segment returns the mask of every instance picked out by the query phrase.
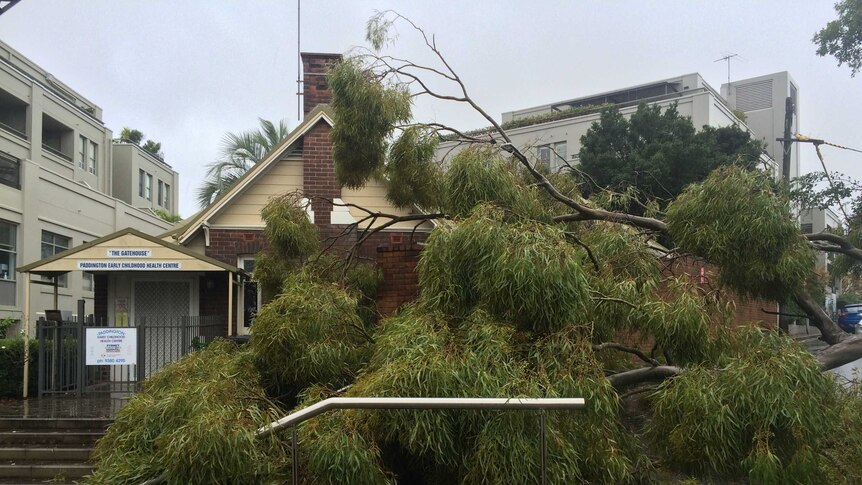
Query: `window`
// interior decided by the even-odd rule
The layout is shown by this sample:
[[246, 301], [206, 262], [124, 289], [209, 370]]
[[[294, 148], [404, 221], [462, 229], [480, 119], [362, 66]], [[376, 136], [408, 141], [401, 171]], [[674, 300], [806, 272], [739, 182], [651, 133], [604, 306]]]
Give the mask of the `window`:
[[166, 183], [165, 184], [165, 189], [164, 200], [162, 205], [166, 210], [170, 210], [170, 185]]
[[164, 185], [163, 181], [159, 180], [158, 181], [158, 188], [157, 199], [157, 203], [159, 206], [163, 206], [164, 194]]
[[0, 221], [0, 305], [15, 305], [16, 293], [16, 281], [17, 239], [17, 225], [13, 223], [5, 221]]
[[79, 163], [79, 167], [83, 170], [87, 170], [87, 150], [89, 142], [87, 138], [83, 136], [79, 136], [80, 140], [80, 144], [78, 156]]
[[94, 142], [90, 141], [89, 146], [89, 151], [88, 155], [89, 159], [89, 164], [88, 169], [91, 174], [96, 175], [97, 173], [98, 151], [98, 145]]
[[0, 152], [0, 183], [15, 188], [20, 188], [20, 160]]
[[808, 234], [813, 232], [813, 224], [811, 223], [805, 223], [801, 224], [801, 232], [805, 234]]
[[147, 200], [152, 201], [152, 186], [153, 178], [151, 174], [146, 174], [145, 183], [145, 195], [144, 195]]
[[17, 226], [12, 223], [4, 221], [0, 221], [0, 280], [14, 281], [16, 273], [16, 258]]
[[[259, 291], [258, 283], [254, 281], [246, 281], [241, 295], [242, 299], [240, 305], [240, 325], [246, 328], [251, 327], [257, 312], [261, 305], [261, 294]], [[248, 272], [253, 273], [255, 266], [255, 255], [238, 256], [238, 266]]]
[[79, 163], [79, 167], [83, 170], [88, 171], [95, 175], [97, 171], [96, 165], [97, 159], [98, 145], [94, 142], [89, 140], [83, 136], [79, 136], [80, 140], [80, 146], [78, 155]]
[[[52, 256], [65, 250], [70, 248], [71, 239], [67, 237], [47, 231], [42, 230], [41, 249], [41, 257], [46, 258]], [[67, 274], [63, 274], [58, 279], [59, 286], [64, 287], [68, 287]], [[46, 277], [43, 279], [50, 280], [50, 278]]]
[[145, 185], [145, 180], [146, 174], [143, 170], [139, 170], [139, 197], [144, 197], [145, 191], [144, 187]]
[[82, 275], [83, 280], [82, 290], [91, 292], [94, 291], [94, 274], [90, 272], [83, 272]]
[[552, 171], [557, 171], [562, 167], [567, 158], [567, 141], [562, 141], [537, 147], [538, 159], [537, 165]]

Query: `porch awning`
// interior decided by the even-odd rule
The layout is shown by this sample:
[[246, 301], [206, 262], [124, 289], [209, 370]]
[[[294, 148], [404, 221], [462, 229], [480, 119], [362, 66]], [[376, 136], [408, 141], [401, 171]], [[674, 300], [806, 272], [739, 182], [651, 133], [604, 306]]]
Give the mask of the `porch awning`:
[[189, 272], [228, 272], [245, 275], [245, 272], [241, 269], [190, 250], [186, 247], [174, 244], [131, 228], [127, 228], [94, 240], [44, 259], [17, 268], [18, 273], [29, 273], [49, 276], [73, 271], [102, 272], [125, 271], [156, 272]]

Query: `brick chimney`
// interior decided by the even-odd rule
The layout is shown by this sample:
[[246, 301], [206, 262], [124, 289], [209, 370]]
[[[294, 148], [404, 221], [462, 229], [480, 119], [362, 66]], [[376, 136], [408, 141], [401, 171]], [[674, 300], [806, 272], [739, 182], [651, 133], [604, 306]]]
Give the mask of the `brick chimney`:
[[301, 56], [303, 67], [303, 103], [304, 115], [306, 115], [315, 108], [318, 104], [325, 104], [331, 102], [331, 92], [326, 77], [326, 75], [333, 66], [342, 60], [342, 54], [320, 53], [310, 53], [302, 52]]

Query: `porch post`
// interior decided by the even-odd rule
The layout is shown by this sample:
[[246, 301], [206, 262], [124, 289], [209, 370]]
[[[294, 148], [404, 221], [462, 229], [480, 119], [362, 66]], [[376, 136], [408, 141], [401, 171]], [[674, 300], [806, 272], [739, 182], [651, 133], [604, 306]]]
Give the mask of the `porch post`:
[[233, 334], [233, 272], [228, 271], [227, 275], [228, 279], [228, 297], [227, 332], [227, 336], [232, 336]]
[[58, 276], [54, 275], [52, 279], [53, 281], [53, 291], [54, 289], [53, 298], [53, 309], [58, 310], [59, 310], [58, 301]]
[[24, 287], [24, 300], [22, 314], [22, 322], [24, 326], [24, 338], [25, 342], [24, 349], [24, 364], [23, 387], [22, 398], [28, 399], [29, 375], [30, 351], [29, 339], [30, 341], [30, 274], [26, 272], [22, 274]]

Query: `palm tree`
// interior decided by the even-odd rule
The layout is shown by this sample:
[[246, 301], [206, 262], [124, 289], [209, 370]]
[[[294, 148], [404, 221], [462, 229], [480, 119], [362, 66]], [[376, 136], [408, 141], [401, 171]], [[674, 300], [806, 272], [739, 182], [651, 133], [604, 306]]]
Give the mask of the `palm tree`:
[[280, 121], [277, 125], [270, 121], [259, 118], [260, 129], [238, 133], [226, 133], [222, 138], [220, 159], [208, 165], [206, 178], [196, 194], [197, 201], [202, 208], [207, 206], [220, 195], [226, 191], [252, 167], [263, 159], [285, 139], [289, 133], [285, 120]]

